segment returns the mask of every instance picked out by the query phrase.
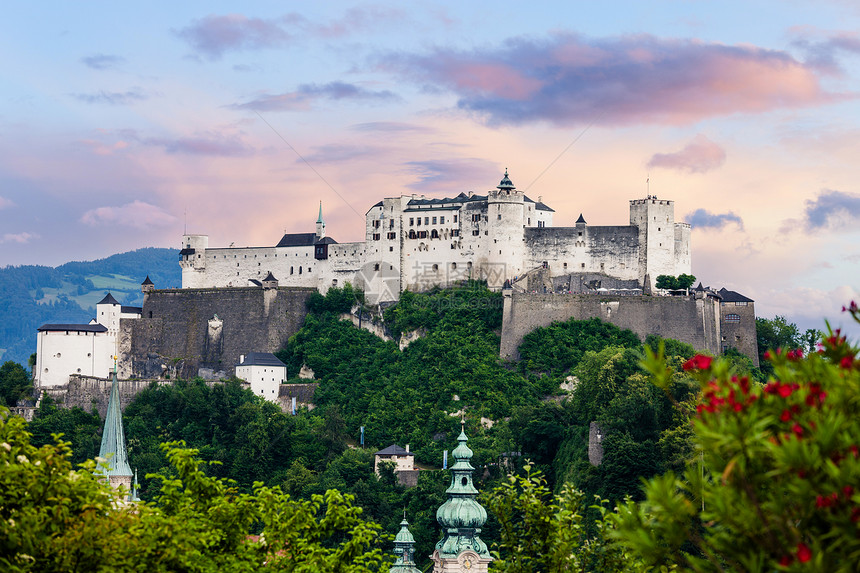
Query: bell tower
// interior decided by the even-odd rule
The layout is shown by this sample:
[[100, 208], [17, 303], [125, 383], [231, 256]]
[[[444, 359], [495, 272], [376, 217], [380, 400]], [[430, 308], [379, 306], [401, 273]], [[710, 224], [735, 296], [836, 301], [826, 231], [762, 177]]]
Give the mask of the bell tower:
[[467, 440], [462, 420], [458, 444], [452, 453], [455, 461], [451, 469], [452, 475], [451, 486], [445, 491], [449, 498], [437, 511], [437, 521], [444, 530], [444, 538], [437, 543], [431, 558], [434, 562], [433, 573], [486, 573], [492, 559], [485, 543], [478, 537], [487, 518], [486, 510], [476, 501], [478, 491], [474, 486], [472, 479], [474, 468], [470, 463], [473, 453], [466, 444]]

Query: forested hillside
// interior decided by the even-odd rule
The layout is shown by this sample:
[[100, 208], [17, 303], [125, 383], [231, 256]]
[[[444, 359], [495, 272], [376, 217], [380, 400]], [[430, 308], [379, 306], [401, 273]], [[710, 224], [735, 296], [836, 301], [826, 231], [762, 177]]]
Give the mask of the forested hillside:
[[0, 361], [10, 360], [26, 365], [29, 357], [36, 350], [36, 329], [44, 323], [86, 323], [94, 316], [95, 304], [109, 291], [124, 305], [139, 305], [142, 300], [140, 284], [148, 274], [158, 288], [179, 287], [181, 282], [181, 273], [178, 263], [178, 251], [171, 249], [145, 248], [93, 261], [67, 263], [57, 267], [35, 266], [8, 266], [0, 269]]
[[[232, 382], [210, 388], [200, 380], [150, 388], [125, 409], [124, 418], [131, 464], [139, 470], [145, 499], [153, 495], [158, 483], [142, 476], [170, 469], [158, 444], [179, 439], [200, 450], [202, 459], [221, 463], [209, 468], [210, 475], [235, 480], [240, 490], [249, 492], [256, 480], [303, 498], [334, 488], [353, 494], [367, 516], [394, 533], [406, 508], [422, 561], [440, 535], [434, 513], [443, 500], [448, 476], [441, 469], [443, 450], [453, 450], [463, 415], [476, 470], [476, 484], [484, 492], [499, 484], [506, 471], [520, 468], [529, 458], [557, 491], [566, 480], [590, 495], [599, 494], [615, 502], [627, 495], [640, 498], [640, 478], [681, 466], [692, 453], [688, 420], [661, 391], [649, 384], [640, 364], [645, 350], [634, 334], [598, 320], [561, 322], [529, 334], [521, 347], [522, 363], [503, 363], [498, 356], [502, 296], [476, 283], [424, 294], [404, 293], [399, 303], [385, 311], [385, 324], [395, 334], [417, 330], [424, 334], [402, 351], [395, 342], [385, 341], [338, 318], [361, 297], [348, 287], [312, 297], [304, 326], [279, 354], [293, 373], [308, 365], [320, 382], [315, 409], [291, 417]], [[51, 431], [62, 431], [72, 443], [77, 461], [93, 456], [98, 448], [99, 419], [80, 411], [57, 410], [47, 403], [31, 426], [36, 444], [49, 441]], [[410, 445], [422, 470], [417, 488], [404, 490], [389, 471], [378, 478], [373, 472], [373, 452], [391, 444]], [[690, 346], [666, 340], [674, 373], [671, 396], [680, 404], [695, 394], [694, 385], [679, 366], [694, 353]], [[603, 464], [594, 468], [587, 461], [588, 427], [595, 420], [605, 431]], [[491, 517], [482, 534], [489, 543], [498, 538], [498, 527]], [[365, 426], [366, 447], [359, 447], [360, 427]]]

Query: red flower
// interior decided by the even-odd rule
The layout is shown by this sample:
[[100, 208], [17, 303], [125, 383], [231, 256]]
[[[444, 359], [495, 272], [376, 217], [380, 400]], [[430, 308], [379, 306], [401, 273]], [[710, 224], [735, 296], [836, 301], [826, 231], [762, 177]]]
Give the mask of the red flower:
[[851, 485], [847, 485], [843, 487], [843, 493], [846, 498], [850, 498], [853, 494], [854, 493], [854, 489]]
[[709, 368], [712, 362], [712, 358], [708, 356], [698, 354], [683, 364], [682, 367], [685, 371], [696, 370], [705, 370]]
[[785, 409], [782, 414], [780, 418], [781, 422], [788, 422], [791, 418], [791, 412], [787, 409]]
[[797, 423], [796, 423], [791, 427], [792, 432], [796, 435], [798, 439], [802, 438], [803, 432], [803, 428]]
[[801, 542], [797, 547], [797, 558], [801, 563], [805, 563], [809, 561], [812, 557], [812, 553], [810, 548], [805, 544]]
[[778, 393], [782, 398], [786, 398], [791, 395], [792, 391], [793, 391], [790, 385], [781, 385], [778, 389]]
[[840, 366], [845, 369], [849, 369], [852, 367], [853, 363], [853, 356], [849, 355], [842, 358], [841, 363], [840, 361]]

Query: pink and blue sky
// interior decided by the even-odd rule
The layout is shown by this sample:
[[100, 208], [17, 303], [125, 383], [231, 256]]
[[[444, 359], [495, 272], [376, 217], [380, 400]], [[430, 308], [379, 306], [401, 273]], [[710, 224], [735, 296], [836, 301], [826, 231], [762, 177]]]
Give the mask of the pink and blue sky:
[[0, 22], [0, 265], [47, 264], [96, 258], [144, 246], [179, 246], [182, 231], [209, 234], [212, 246], [273, 245], [283, 232], [311, 231], [322, 199], [329, 234], [341, 242], [363, 238], [363, 213], [381, 197], [415, 193], [436, 197], [493, 188], [507, 167], [516, 186], [556, 209], [555, 225], [571, 225], [582, 212], [590, 225], [627, 224], [628, 200], [652, 194], [675, 201], [676, 218], [693, 223], [693, 273], [707, 285], [724, 286], [755, 298], [759, 316], [785, 315], [805, 328], [846, 322], [840, 307], [860, 293], [860, 4], [850, 0], [719, 1], [347, 3], [225, 2], [16, 3]]

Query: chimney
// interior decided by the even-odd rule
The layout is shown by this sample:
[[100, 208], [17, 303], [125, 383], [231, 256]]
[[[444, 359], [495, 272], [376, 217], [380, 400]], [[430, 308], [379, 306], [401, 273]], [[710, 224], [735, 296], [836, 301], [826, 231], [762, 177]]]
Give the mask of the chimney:
[[406, 447], [405, 447], [407, 455], [410, 451], [410, 445], [408, 444], [406, 444]]
[[244, 363], [245, 355], [243, 354], [241, 354], [239, 358], [239, 363], [242, 364]]

